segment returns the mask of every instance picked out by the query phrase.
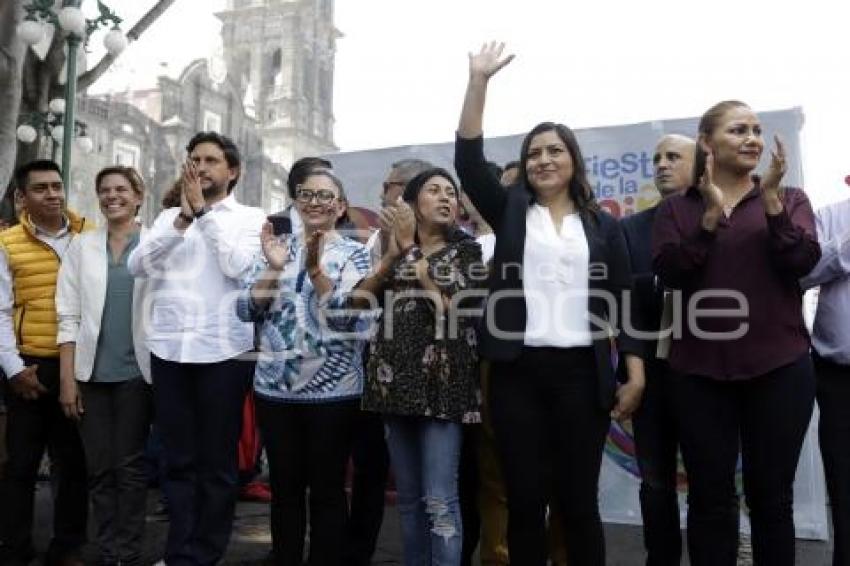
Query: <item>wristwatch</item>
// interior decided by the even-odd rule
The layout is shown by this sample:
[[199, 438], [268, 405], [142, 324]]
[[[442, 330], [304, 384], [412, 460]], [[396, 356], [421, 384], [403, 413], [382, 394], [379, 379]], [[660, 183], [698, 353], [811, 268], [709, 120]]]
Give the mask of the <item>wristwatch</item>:
[[178, 214], [178, 217], [188, 224], [190, 224], [194, 221], [195, 217], [187, 215], [181, 210], [180, 210]]
[[204, 205], [200, 210], [195, 211], [193, 210], [195, 219], [198, 219], [205, 215], [210, 210], [208, 206]]

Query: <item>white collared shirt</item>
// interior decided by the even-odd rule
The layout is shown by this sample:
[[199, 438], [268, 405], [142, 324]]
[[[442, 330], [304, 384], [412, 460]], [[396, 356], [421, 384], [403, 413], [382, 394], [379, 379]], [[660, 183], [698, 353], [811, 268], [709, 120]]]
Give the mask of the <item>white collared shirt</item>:
[[239, 320], [236, 314], [235, 303], [246, 277], [260, 254], [259, 234], [266, 217], [261, 209], [238, 204], [232, 194], [211, 207], [210, 211], [195, 221], [183, 233], [173, 226], [180, 208], [163, 210], [128, 259], [128, 269], [135, 276], [150, 277], [150, 290], [147, 296], [151, 308], [142, 309], [151, 317], [147, 323], [147, 344], [151, 352], [161, 359], [184, 363], [211, 363], [230, 359], [253, 348], [253, 325]]
[[493, 257], [495, 250], [496, 236], [492, 233], [488, 233], [477, 237], [476, 242], [481, 246], [482, 252], [482, 263], [488, 264]]
[[850, 328], [847, 321], [850, 316], [850, 200], [846, 199], [820, 209], [816, 213], [816, 226], [818, 239], [822, 250], [822, 256], [815, 268], [800, 281], [804, 289], [820, 286], [812, 336], [812, 343], [817, 353], [824, 358], [840, 365], [850, 365]]
[[531, 204], [526, 217], [526, 235], [523, 262], [523, 290], [526, 302], [527, 318], [524, 342], [526, 346], [564, 348], [592, 345], [588, 315], [588, 277], [589, 249], [580, 217], [577, 213], [564, 216], [559, 233], [547, 208], [538, 204]]
[[[14, 308], [14, 282], [9, 267], [7, 254], [0, 248], [0, 367], [9, 379], [24, 369], [25, 365], [20, 356], [15, 335], [13, 318]], [[72, 237], [70, 229], [70, 223], [67, 218], [63, 218], [63, 226], [57, 233], [51, 233], [34, 224], [36, 237], [55, 251], [60, 260], [64, 256]]]

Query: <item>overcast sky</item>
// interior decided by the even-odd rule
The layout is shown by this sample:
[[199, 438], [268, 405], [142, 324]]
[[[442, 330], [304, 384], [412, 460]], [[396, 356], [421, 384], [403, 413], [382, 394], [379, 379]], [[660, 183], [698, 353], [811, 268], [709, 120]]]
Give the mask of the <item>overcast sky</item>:
[[[504, 39], [517, 59], [492, 80], [485, 121], [485, 135], [521, 134], [540, 120], [555, 120], [579, 128], [701, 115], [713, 103], [730, 98], [742, 99], [758, 111], [803, 106], [806, 118], [803, 134], [805, 186], [816, 206], [850, 196], [843, 178], [850, 173], [850, 51], [846, 39], [847, 11], [843, 2], [796, 2], [757, 0], [697, 2], [658, 0], [625, 1], [601, 0], [336, 0], [335, 24], [344, 35], [337, 43], [335, 94], [336, 142], [342, 151], [452, 140], [467, 75], [467, 53], [489, 39]], [[174, 74], [192, 60], [220, 49], [219, 22], [212, 14], [224, 6], [224, 0], [177, 0], [167, 13], [120, 57], [117, 68], [96, 84], [95, 91], [123, 90], [129, 85], [152, 84], [164, 61]], [[154, 0], [114, 1], [108, 2], [132, 25]], [[96, 0], [83, 0], [85, 9], [96, 9]]]

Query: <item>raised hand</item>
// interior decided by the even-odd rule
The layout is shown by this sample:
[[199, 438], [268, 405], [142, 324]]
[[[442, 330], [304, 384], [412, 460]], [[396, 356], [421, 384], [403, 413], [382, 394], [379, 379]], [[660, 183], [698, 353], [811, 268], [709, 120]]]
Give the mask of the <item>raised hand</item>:
[[784, 145], [778, 136], [774, 136], [775, 149], [771, 150], [771, 161], [769, 166], [762, 178], [760, 186], [763, 197], [770, 197], [774, 196], [778, 197], [780, 183], [787, 169], [786, 160], [786, 154]]
[[381, 209], [378, 214], [379, 220], [379, 225], [381, 233], [381, 243], [383, 247], [383, 251], [382, 255], [392, 258], [396, 258], [400, 253], [400, 249], [394, 233], [394, 226], [396, 214], [396, 207], [392, 206], [388, 206]]
[[414, 212], [409, 204], [400, 200], [395, 206], [396, 210], [394, 226], [395, 237], [401, 249], [404, 250], [414, 245], [415, 241], [416, 221]]
[[274, 235], [273, 230], [273, 225], [269, 222], [265, 222], [262, 228], [260, 236], [261, 244], [264, 256], [270, 268], [277, 271], [281, 271], [284, 267], [288, 258], [289, 252], [288, 245], [282, 241], [279, 237]]
[[[188, 159], [183, 165], [182, 172], [182, 183], [181, 208], [185, 198], [186, 203], [190, 208], [189, 215], [194, 216], [195, 211], [199, 211], [205, 206], [205, 202], [200, 181], [195, 163]], [[184, 210], [184, 213], [188, 212]]]
[[704, 172], [699, 181], [697, 186], [705, 204], [707, 209], [719, 212], [723, 210], [724, 202], [724, 196], [722, 190], [713, 181], [714, 158], [712, 152], [707, 152]]
[[320, 264], [325, 232], [321, 230], [316, 230], [306, 239], [306, 255], [305, 266], [309, 275], [312, 277], [321, 272], [321, 266]]
[[482, 135], [482, 126], [487, 87], [490, 77], [513, 60], [514, 54], [503, 57], [504, 43], [491, 42], [483, 45], [477, 54], [469, 53], [469, 78], [460, 117], [457, 134], [462, 138], [471, 139]]
[[488, 79], [512, 61], [514, 57], [513, 53], [502, 58], [505, 42], [496, 42], [484, 43], [477, 54], [469, 53], [469, 69], [470, 77], [479, 77]]
[[194, 212], [187, 198], [186, 192], [183, 187], [184, 187], [184, 182], [181, 180], [179, 187], [179, 193], [181, 214], [191, 219], [194, 215]]

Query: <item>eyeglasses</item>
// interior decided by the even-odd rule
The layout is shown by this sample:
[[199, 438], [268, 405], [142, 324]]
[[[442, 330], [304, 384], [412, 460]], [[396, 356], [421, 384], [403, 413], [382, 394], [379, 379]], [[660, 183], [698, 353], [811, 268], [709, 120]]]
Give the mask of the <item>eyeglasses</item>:
[[337, 196], [332, 190], [324, 189], [317, 190], [307, 189], [296, 189], [296, 200], [303, 204], [309, 204], [315, 199], [320, 204], [330, 204]]
[[384, 193], [388, 192], [393, 186], [399, 186], [403, 188], [406, 184], [405, 182], [401, 181], [386, 181], [384, 182], [383, 183], [383, 189]]

